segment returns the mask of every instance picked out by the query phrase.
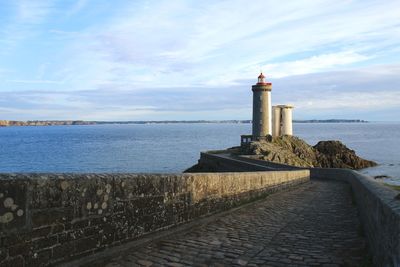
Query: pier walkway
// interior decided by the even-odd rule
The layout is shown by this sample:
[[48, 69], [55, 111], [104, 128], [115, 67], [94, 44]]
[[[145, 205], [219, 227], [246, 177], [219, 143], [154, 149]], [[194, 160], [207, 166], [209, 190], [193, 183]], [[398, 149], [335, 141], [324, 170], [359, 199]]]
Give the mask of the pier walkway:
[[349, 185], [341, 182], [313, 180], [290, 191], [275, 193], [260, 201], [250, 204], [221, 216], [216, 215], [214, 220], [185, 231], [159, 239], [140, 247], [133, 248], [105, 261], [97, 263], [96, 266], [118, 267], [123, 266], [327, 266], [361, 266], [367, 258], [365, 243], [355, 205], [353, 201]]

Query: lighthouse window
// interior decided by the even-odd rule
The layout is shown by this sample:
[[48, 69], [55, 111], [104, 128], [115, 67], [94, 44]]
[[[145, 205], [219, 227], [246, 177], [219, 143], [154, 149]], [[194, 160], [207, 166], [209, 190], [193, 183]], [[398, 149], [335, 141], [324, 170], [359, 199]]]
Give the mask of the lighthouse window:
[[260, 95], [260, 100], [262, 100], [262, 95]]
[[260, 106], [260, 111], [262, 114], [263, 110]]

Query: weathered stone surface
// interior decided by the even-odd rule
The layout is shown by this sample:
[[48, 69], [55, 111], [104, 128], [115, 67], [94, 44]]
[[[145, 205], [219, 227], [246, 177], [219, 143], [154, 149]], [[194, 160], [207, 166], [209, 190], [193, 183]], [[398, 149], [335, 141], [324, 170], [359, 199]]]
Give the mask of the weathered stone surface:
[[339, 168], [360, 169], [377, 165], [375, 162], [363, 159], [357, 156], [354, 150], [351, 150], [339, 141], [320, 141], [313, 147], [321, 154], [319, 157], [320, 167], [331, 168]]
[[344, 183], [315, 181], [310, 184], [301, 185], [293, 191], [277, 193], [268, 197], [264, 200], [219, 218], [209, 223], [180, 234], [167, 237], [151, 243], [144, 247], [134, 248], [119, 256], [106, 261], [103, 265], [112, 266], [131, 266], [151, 264], [157, 266], [336, 266], [359, 266], [367, 257], [364, 237], [359, 235], [360, 222], [357, 215], [357, 208], [351, 202], [350, 186]]
[[400, 266], [400, 201], [396, 199], [398, 192], [381, 184], [376, 182], [373, 178], [363, 175], [354, 171], [343, 169], [329, 169], [318, 168], [310, 170], [314, 179], [320, 179], [324, 180], [328, 179], [348, 182], [352, 187], [353, 202], [357, 203], [358, 209], [363, 225], [362, 231], [365, 235], [368, 241], [368, 245], [373, 256], [374, 266]]
[[69, 258], [73, 255], [75, 251], [74, 244], [73, 242], [63, 242], [53, 247], [53, 258], [60, 260]]
[[277, 188], [284, 188], [309, 181], [309, 171], [302, 170], [294, 172], [251, 173], [231, 174], [172, 174], [168, 175], [136, 174], [24, 174], [12, 175], [0, 174], [0, 266], [7, 265], [11, 262], [21, 262], [27, 266], [44, 266], [72, 259], [100, 251], [108, 247], [118, 245], [149, 233], [184, 223], [199, 217], [228, 209], [258, 198], [273, 191]]
[[63, 224], [64, 223], [71, 220], [73, 217], [73, 208], [60, 208], [56, 209], [52, 208], [54, 209], [44, 209], [36, 210], [32, 211], [32, 227], [35, 228], [39, 228], [39, 227]]
[[19, 257], [9, 258], [5, 260], [0, 263], [0, 266], [9, 267], [24, 267], [25, 264], [24, 259], [22, 256], [17, 256]]
[[8, 231], [14, 228], [21, 228], [25, 226], [26, 218], [26, 197], [28, 185], [28, 181], [24, 180], [19, 181], [11, 180], [7, 180], [2, 182], [0, 188], [0, 231]]
[[268, 161], [302, 167], [342, 168], [359, 169], [373, 166], [377, 163], [358, 157], [353, 150], [351, 150], [339, 141], [321, 141], [316, 145], [314, 147], [309, 145], [304, 141], [297, 137], [291, 136], [281, 136], [273, 138], [271, 142], [252, 142], [247, 146], [243, 147], [241, 152], [245, 154], [259, 155], [261, 159]]

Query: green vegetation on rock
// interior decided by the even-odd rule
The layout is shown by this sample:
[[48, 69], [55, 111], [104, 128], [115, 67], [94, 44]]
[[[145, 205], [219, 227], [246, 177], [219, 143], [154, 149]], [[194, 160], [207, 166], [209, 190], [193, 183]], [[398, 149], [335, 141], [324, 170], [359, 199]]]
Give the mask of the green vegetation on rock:
[[385, 183], [385, 185], [395, 190], [400, 191], [400, 185], [396, 185], [388, 184]]
[[354, 150], [347, 148], [344, 144], [339, 141], [321, 141], [314, 146], [309, 145], [303, 140], [297, 137], [291, 136], [281, 136], [279, 137], [275, 137], [270, 141], [263, 141], [251, 142], [249, 145], [242, 147], [242, 154], [253, 155], [257, 155], [260, 159], [273, 162], [286, 164], [294, 166], [305, 167], [341, 168], [358, 169], [375, 166], [375, 162], [363, 159], [357, 156]]

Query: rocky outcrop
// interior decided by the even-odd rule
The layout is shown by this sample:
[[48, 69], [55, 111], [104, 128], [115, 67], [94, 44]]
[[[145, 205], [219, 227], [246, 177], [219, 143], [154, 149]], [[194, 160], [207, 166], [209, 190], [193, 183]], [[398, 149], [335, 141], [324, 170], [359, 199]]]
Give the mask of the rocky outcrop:
[[9, 121], [7, 120], [0, 120], [0, 127], [10, 126], [9, 125]]
[[343, 144], [339, 141], [319, 141], [313, 148], [318, 152], [319, 156], [319, 162], [321, 167], [332, 168], [341, 168], [360, 169], [374, 166], [378, 165], [375, 162], [361, 158], [356, 155], [355, 151], [348, 148]]
[[273, 162], [286, 164], [301, 167], [341, 168], [358, 169], [375, 166], [375, 162], [363, 159], [357, 156], [355, 152], [347, 147], [339, 141], [320, 141], [317, 145], [313, 146], [309, 145], [303, 140], [297, 137], [291, 136], [283, 136], [279, 137], [273, 138], [270, 142], [252, 142], [247, 146], [242, 148], [242, 154], [257, 155], [261, 159]]

